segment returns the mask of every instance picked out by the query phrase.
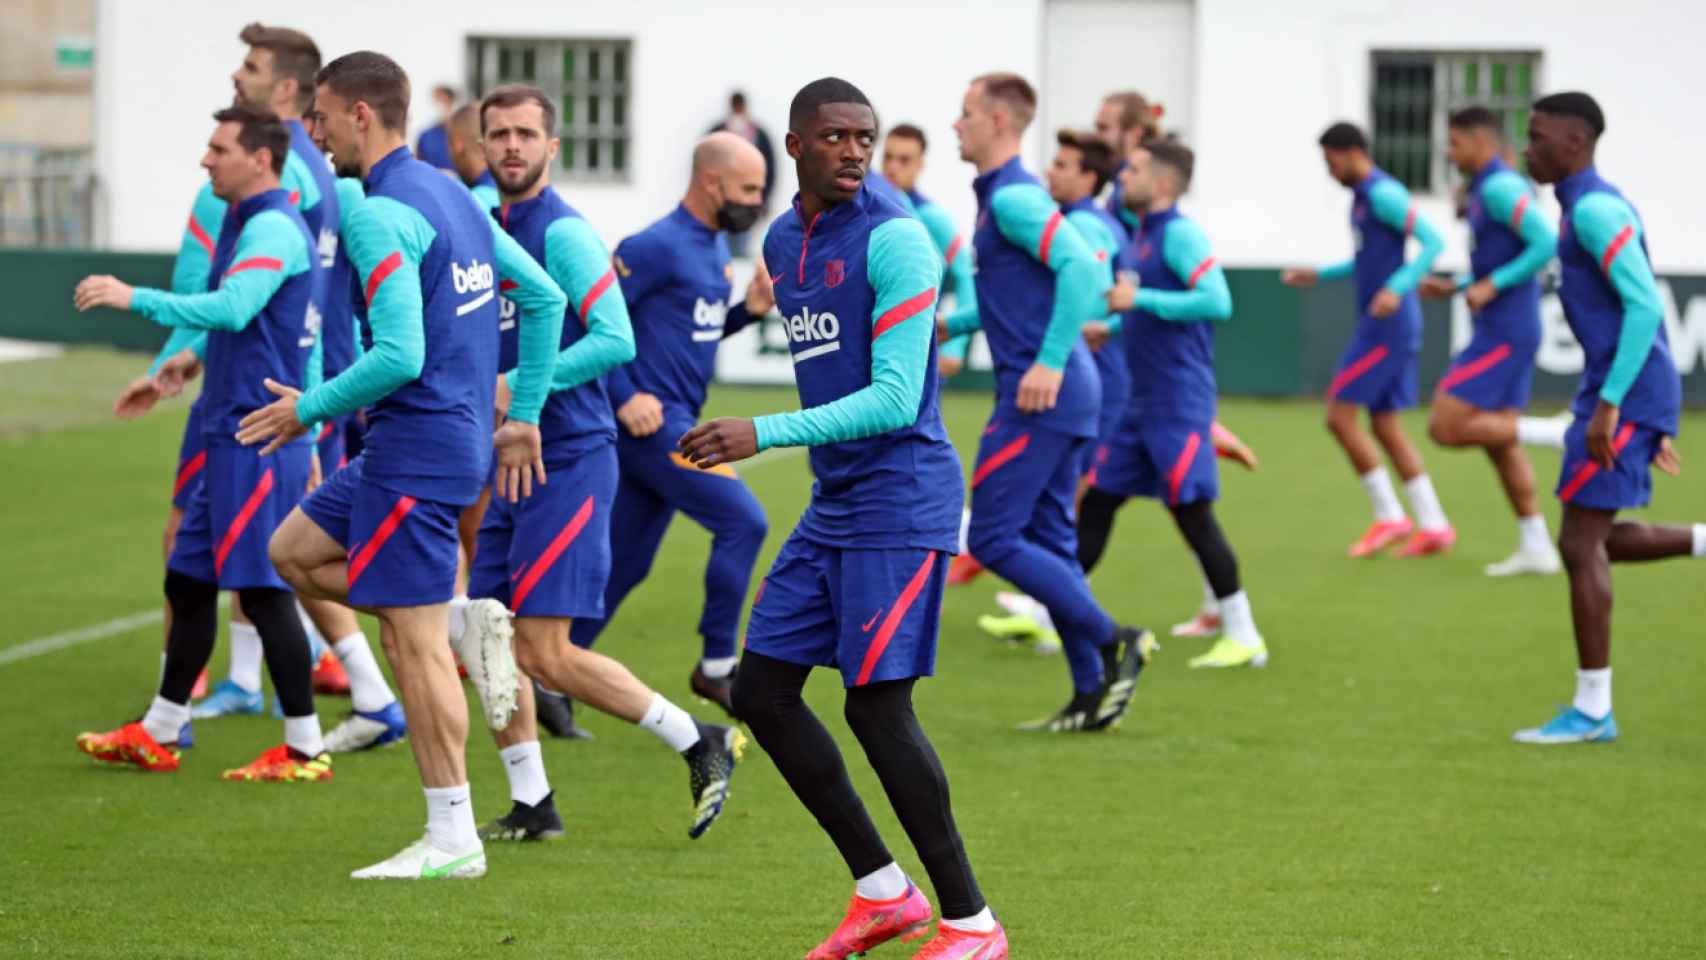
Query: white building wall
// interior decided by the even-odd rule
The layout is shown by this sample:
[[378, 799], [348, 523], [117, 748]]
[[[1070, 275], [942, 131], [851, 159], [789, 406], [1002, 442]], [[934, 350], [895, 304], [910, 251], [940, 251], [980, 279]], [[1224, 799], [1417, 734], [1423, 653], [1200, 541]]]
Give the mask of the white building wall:
[[[788, 98], [803, 82], [829, 73], [845, 76], [870, 93], [885, 123], [907, 120], [924, 126], [933, 145], [921, 188], [971, 225], [970, 168], [957, 160], [951, 128], [967, 78], [990, 69], [1011, 69], [1036, 79], [1042, 74], [1046, 0], [989, 0], [977, 4], [919, 0], [878, 0], [842, 8], [761, 0], [725, 3], [660, 0], [466, 3], [447, 0], [300, 0], [287, 8], [255, 0], [97, 0], [96, 144], [106, 240], [122, 249], [171, 249], [201, 175], [196, 166], [211, 110], [228, 100], [228, 75], [243, 52], [235, 36], [241, 25], [256, 18], [301, 27], [316, 37], [328, 57], [364, 46], [396, 57], [416, 82], [413, 132], [428, 121], [431, 84], [463, 81], [466, 35], [627, 36], [634, 40], [632, 180], [628, 185], [566, 186], [566, 193], [612, 243], [670, 208], [683, 186], [687, 147], [721, 111], [728, 90], [740, 86], [780, 150]], [[1661, 0], [1499, 0], [1295, 0], [1196, 0], [1195, 75], [1187, 117], [1199, 158], [1197, 186], [1187, 205], [1206, 225], [1224, 261], [1238, 266], [1337, 260], [1350, 252], [1346, 193], [1326, 177], [1313, 139], [1333, 119], [1368, 122], [1371, 49], [1542, 49], [1544, 89], [1587, 89], [1600, 99], [1609, 117], [1600, 166], [1641, 207], [1661, 270], [1706, 271], [1706, 179], [1699, 174], [1706, 130], [1697, 120], [1706, 97], [1706, 71], [1698, 66], [1706, 30], [1685, 5]], [[1423, 208], [1449, 238], [1446, 266], [1464, 263], [1464, 238], [1444, 198], [1423, 198]], [[1130, 87], [1146, 52], [1137, 44], [1128, 59], [1105, 58], [1106, 88]], [[1026, 158], [1040, 165], [1053, 138], [1032, 134]], [[791, 169], [783, 158], [777, 203], [793, 193]], [[1107, 7], [1141, 7], [1147, 0], [1105, 0]], [[1081, 123], [1089, 123], [1096, 104], [1084, 104]]]

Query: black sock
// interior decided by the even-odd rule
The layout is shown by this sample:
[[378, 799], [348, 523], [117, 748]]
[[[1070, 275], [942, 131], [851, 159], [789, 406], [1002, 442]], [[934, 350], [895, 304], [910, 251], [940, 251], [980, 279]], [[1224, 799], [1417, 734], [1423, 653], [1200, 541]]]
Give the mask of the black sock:
[[268, 670], [284, 713], [288, 718], [314, 714], [310, 649], [291, 593], [282, 589], [251, 587], [240, 589], [239, 596], [243, 610], [259, 633]]
[[1085, 493], [1079, 505], [1077, 523], [1077, 560], [1087, 575], [1096, 565], [1105, 551], [1111, 532], [1115, 514], [1128, 498], [1122, 495], [1111, 493], [1091, 486]]
[[856, 880], [894, 862], [849, 779], [842, 757], [832, 737], [799, 695], [811, 668], [785, 662], [749, 651], [744, 654], [732, 693], [736, 714], [744, 721], [795, 793], [834, 842]]
[[160, 697], [179, 705], [188, 703], [195, 681], [210, 659], [215, 645], [218, 625], [217, 599], [219, 590], [216, 584], [169, 570], [164, 581], [164, 593], [172, 611], [172, 625], [168, 637], [165, 666], [159, 689]]
[[1228, 597], [1240, 591], [1239, 573], [1236, 558], [1216, 519], [1210, 502], [1205, 501], [1172, 508], [1172, 514], [1183, 536], [1197, 557], [1211, 588], [1219, 599]]
[[879, 778], [895, 812], [926, 869], [938, 899], [942, 916], [951, 920], [974, 916], [985, 906], [953, 817], [947, 778], [934, 748], [919, 724], [911, 703], [912, 678], [853, 687], [847, 691], [845, 716]]

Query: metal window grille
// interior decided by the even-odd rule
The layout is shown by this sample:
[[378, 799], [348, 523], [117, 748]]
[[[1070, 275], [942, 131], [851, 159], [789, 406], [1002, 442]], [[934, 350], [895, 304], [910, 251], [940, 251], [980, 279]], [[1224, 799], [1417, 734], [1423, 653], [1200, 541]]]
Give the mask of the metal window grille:
[[632, 42], [625, 39], [554, 39], [471, 37], [468, 41], [469, 88], [476, 99], [502, 83], [528, 83], [540, 87], [557, 100], [560, 114], [558, 134], [562, 140], [557, 164], [566, 178], [582, 181], [627, 181], [632, 164], [631, 77]]
[[1533, 51], [1376, 51], [1373, 55], [1373, 82], [1371, 98], [1372, 134], [1375, 161], [1414, 192], [1444, 193], [1456, 188], [1461, 177], [1444, 156], [1449, 115], [1472, 104], [1487, 107], [1501, 118], [1508, 143], [1518, 147], [1526, 140], [1530, 105], [1540, 84], [1541, 53]]

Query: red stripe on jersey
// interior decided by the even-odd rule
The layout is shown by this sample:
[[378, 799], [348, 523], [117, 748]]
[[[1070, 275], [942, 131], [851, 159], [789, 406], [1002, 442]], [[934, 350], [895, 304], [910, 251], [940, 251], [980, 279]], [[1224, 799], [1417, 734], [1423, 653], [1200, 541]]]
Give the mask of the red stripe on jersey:
[[239, 262], [228, 269], [225, 276], [229, 276], [246, 270], [255, 269], [278, 271], [282, 270], [283, 264], [281, 260], [269, 257], [254, 257]]
[[194, 238], [206, 251], [210, 257], [214, 254], [216, 244], [192, 215], [188, 222], [188, 230]]
[[529, 570], [514, 589], [512, 607], [519, 612], [525, 600], [543, 576], [577, 537], [591, 519], [595, 506], [595, 498], [589, 495], [567, 524], [563, 527], [534, 562]]
[[926, 290], [891, 308], [879, 317], [873, 326], [872, 339], [874, 341], [892, 328], [919, 314], [934, 302], [934, 290]]
[[589, 290], [579, 305], [578, 314], [584, 322], [587, 318], [590, 310], [602, 296], [616, 281], [615, 269], [607, 269], [603, 275]]
[[389, 275], [401, 266], [402, 260], [400, 251], [394, 251], [380, 262], [369, 276], [365, 289], [366, 300], [371, 304], [377, 290]]
[[1614, 238], [1607, 247], [1601, 263], [1602, 271], [1608, 273], [1617, 255], [1633, 236], [1634, 226], [1625, 226]]
[[1064, 217], [1057, 211], [1051, 215], [1044, 228], [1039, 242], [1038, 253], [1038, 260], [1048, 266], [1048, 257], [1054, 236]]
[[1513, 231], [1519, 230], [1531, 198], [1526, 195], [1519, 198], [1514, 208], [1511, 219], [1510, 226]]
[[1218, 263], [1215, 257], [1209, 256], [1202, 261], [1192, 272], [1187, 281], [1187, 286], [1191, 288], [1195, 287], [1203, 275], [1204, 275]]
[[274, 483], [274, 474], [272, 469], [268, 467], [223, 536], [214, 558], [216, 576], [222, 572], [223, 565], [234, 546], [273, 487]]
[[956, 235], [951, 242], [944, 256], [945, 264], [950, 265], [954, 262], [963, 244], [963, 237]]
[[931, 550], [910, 580], [883, 622], [867, 651], [855, 682], [855, 686], [862, 686], [868, 682], [876, 666], [910, 608], [915, 602], [926, 584], [935, 564], [938, 554]]

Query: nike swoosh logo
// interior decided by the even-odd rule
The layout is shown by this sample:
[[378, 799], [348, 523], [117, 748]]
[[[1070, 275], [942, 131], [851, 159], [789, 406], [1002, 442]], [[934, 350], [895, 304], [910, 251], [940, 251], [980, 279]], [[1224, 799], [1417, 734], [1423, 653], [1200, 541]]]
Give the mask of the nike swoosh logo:
[[770, 282], [774, 285], [778, 283], [785, 276], [785, 272], [777, 274], [770, 277]]
[[513, 766], [518, 765], [525, 762], [527, 758], [525, 757], [518, 757], [509, 761], [509, 765]]
[[878, 912], [871, 915], [855, 932], [855, 936], [862, 937], [879, 925], [883, 923], [888, 919], [887, 915], [881, 912]]
[[986, 951], [992, 947], [991, 943], [986, 942], [980, 945], [970, 952], [962, 956], [959, 960], [975, 960], [986, 955]]
[[445, 878], [456, 870], [473, 862], [483, 856], [483, 851], [467, 855], [448, 862], [438, 867], [432, 867], [428, 861], [423, 861], [420, 874], [420, 878], [434, 879]]
[[454, 806], [462, 804], [467, 802], [467, 800], [458, 801], [452, 800], [449, 805]]
[[862, 632], [869, 633], [883, 613], [883, 609], [880, 608], [874, 616], [862, 626]]

